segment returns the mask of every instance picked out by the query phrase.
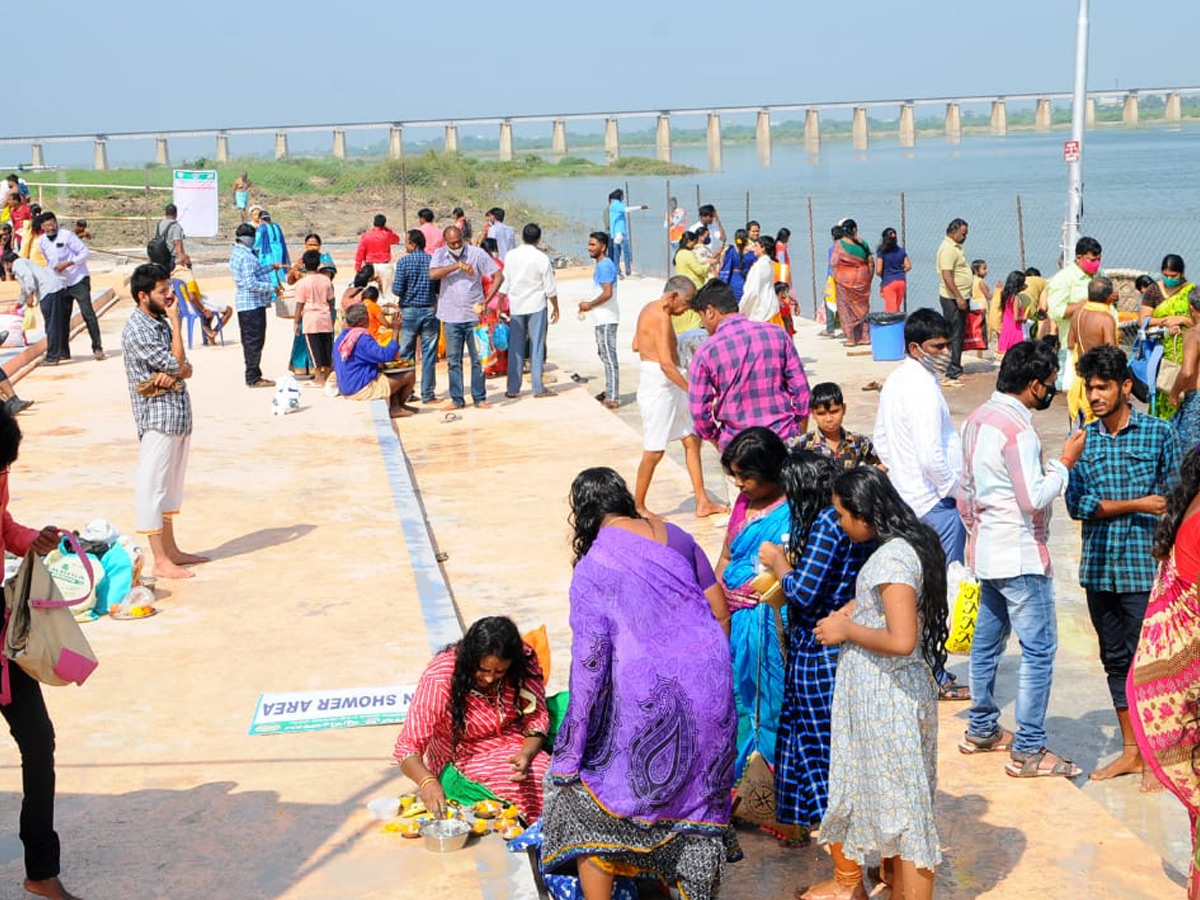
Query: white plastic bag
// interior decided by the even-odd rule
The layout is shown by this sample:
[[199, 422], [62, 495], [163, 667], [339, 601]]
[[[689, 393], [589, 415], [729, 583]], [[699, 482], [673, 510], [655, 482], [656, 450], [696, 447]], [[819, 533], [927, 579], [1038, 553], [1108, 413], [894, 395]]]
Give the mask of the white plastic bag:
[[271, 407], [272, 414], [276, 416], [282, 416], [300, 408], [300, 386], [293, 376], [287, 375], [277, 380], [274, 394], [272, 398]]

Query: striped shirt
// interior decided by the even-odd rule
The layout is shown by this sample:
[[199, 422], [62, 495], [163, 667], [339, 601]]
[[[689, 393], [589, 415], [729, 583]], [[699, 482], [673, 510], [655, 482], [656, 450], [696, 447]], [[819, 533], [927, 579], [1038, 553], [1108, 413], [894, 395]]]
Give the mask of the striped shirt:
[[240, 244], [235, 244], [231, 252], [230, 265], [232, 276], [236, 286], [235, 307], [238, 312], [249, 312], [270, 305], [275, 297], [275, 284], [272, 278], [272, 269], [261, 261], [252, 250]]
[[1053, 575], [1047, 541], [1052, 502], [1064, 491], [1068, 476], [1066, 468], [1059, 460], [1043, 463], [1041, 442], [1034, 427], [1030, 410], [1010, 395], [994, 391], [989, 401], [969, 415], [962, 429], [964, 466], [958, 507], [968, 532], [966, 562], [979, 579], [1002, 579], [1026, 575]]
[[740, 431], [753, 426], [767, 426], [786, 442], [804, 432], [810, 410], [810, 390], [801, 360], [789, 336], [778, 325], [749, 321], [739, 313], [725, 316], [712, 335], [697, 348], [690, 367], [689, 404], [697, 435], [703, 440], [714, 441], [722, 451]]

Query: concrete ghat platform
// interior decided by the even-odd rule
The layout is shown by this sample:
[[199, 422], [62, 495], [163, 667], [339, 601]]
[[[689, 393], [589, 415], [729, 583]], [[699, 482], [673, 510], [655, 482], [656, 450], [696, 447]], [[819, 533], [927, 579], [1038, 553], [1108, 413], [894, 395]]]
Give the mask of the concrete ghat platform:
[[[573, 301], [588, 294], [586, 282], [563, 282], [564, 320], [550, 335], [561, 398], [505, 402], [500, 382], [490, 382], [493, 410], [466, 409], [455, 422], [432, 410], [400, 423], [399, 437], [378, 408], [334, 400], [306, 387], [301, 411], [280, 419], [269, 416], [270, 392], [246, 390], [234, 324], [226, 346], [193, 349], [196, 426], [179, 537], [184, 548], [216, 557], [191, 580], [159, 583], [160, 615], [141, 622], [100, 621], [86, 627], [103, 664], [86, 686], [45, 691], [58, 732], [58, 817], [67, 883], [91, 898], [502, 898], [535, 896], [527, 865], [490, 837], [455, 855], [439, 856], [380, 832], [362, 808], [368, 799], [410, 787], [389, 762], [396, 726], [249, 738], [247, 729], [260, 692], [414, 683], [434, 649], [457, 637], [457, 623], [488, 614], [511, 614], [524, 629], [547, 623], [555, 656], [550, 690], [565, 688], [569, 657], [567, 489], [576, 472], [588, 465], [608, 464], [631, 477], [642, 449], [637, 432], [589, 398], [596, 385], [574, 386], [567, 372], [596, 373], [589, 327], [573, 318]], [[962, 757], [954, 748], [962, 726], [961, 707], [942, 707], [939, 823], [946, 853], [937, 896], [1027, 898], [1060, 895], [1135, 898], [1180, 894], [1158, 855], [1085, 794], [1062, 780], [1018, 782], [1003, 775], [998, 757]], [[19, 389], [39, 403], [20, 419], [27, 438], [11, 477], [11, 511], [19, 522], [77, 527], [100, 515], [131, 532], [136, 444], [122, 366], [116, 353], [102, 364], [86, 359], [30, 373]], [[760, 832], [745, 832], [746, 861], [730, 869], [723, 898], [785, 898], [828, 871], [819, 848], [782, 849]], [[15, 834], [20, 774], [15, 747], [0, 741], [0, 898], [20, 896], [21, 848]], [[692, 518], [687, 475], [668, 459], [656, 477], [650, 500], [715, 554], [723, 532]], [[291, 339], [288, 323], [270, 321], [264, 359], [267, 376], [281, 372]], [[125, 300], [101, 319], [106, 348], [115, 349], [130, 304]], [[623, 300], [622, 361], [635, 307]], [[625, 281], [629, 302], [648, 293]], [[435, 548], [450, 554], [443, 567], [431, 558]]]

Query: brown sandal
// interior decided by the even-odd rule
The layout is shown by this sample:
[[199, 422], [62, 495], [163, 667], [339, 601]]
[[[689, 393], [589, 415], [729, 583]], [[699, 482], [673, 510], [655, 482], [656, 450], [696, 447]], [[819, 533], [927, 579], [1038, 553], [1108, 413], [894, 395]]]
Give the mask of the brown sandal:
[[1049, 752], [1045, 747], [1035, 753], [1013, 758], [1012, 762], [1006, 765], [1005, 770], [1009, 776], [1017, 778], [1050, 777], [1059, 777], [1074, 778], [1083, 774], [1082, 770], [1069, 759], [1062, 757], [1058, 757], [1051, 768], [1041, 768], [1041, 763]]
[[1012, 733], [1000, 727], [993, 735], [986, 737], [973, 736], [969, 731], [965, 732], [963, 740], [959, 742], [958, 748], [961, 753], [970, 755], [977, 753], [1011, 751], [1014, 736]]

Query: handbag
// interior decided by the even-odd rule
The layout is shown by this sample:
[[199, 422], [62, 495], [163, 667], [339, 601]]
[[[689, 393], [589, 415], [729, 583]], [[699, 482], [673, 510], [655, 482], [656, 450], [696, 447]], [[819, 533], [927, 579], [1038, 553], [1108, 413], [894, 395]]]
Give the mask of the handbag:
[[968, 570], [959, 563], [953, 563], [948, 574], [948, 592], [952, 592], [950, 607], [951, 617], [949, 633], [945, 643], [946, 652], [962, 655], [970, 654], [979, 610], [980, 586]]
[[1159, 363], [1155, 381], [1157, 392], [1169, 396], [1174, 388], [1177, 377], [1181, 368], [1180, 364], [1171, 360], [1164, 356]]
[[44, 684], [58, 686], [70, 683], [83, 684], [98, 665], [97, 658], [69, 608], [85, 601], [92, 592], [94, 577], [91, 565], [82, 551], [74, 534], [64, 531], [63, 536], [80, 560], [89, 580], [88, 589], [81, 597], [65, 600], [42, 560], [32, 549], [26, 554], [16, 575], [4, 585], [5, 604], [2, 651], [0, 655], [0, 705], [7, 705], [11, 700], [8, 665], [13, 661], [33, 678]]

